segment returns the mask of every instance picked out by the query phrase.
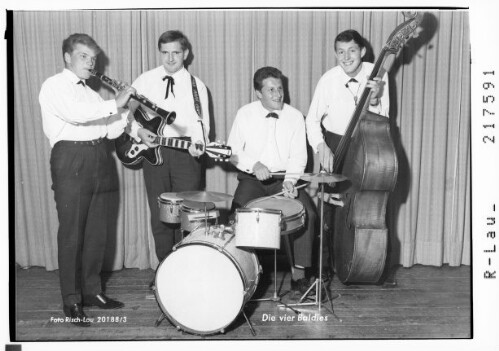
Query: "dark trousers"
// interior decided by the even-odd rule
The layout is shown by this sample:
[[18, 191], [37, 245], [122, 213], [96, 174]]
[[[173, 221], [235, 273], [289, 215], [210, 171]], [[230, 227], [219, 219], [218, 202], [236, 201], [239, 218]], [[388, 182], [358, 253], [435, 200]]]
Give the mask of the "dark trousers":
[[[309, 195], [304, 190], [300, 189], [297, 198], [304, 206], [306, 213], [305, 227], [294, 233], [287, 235], [291, 242], [291, 250], [293, 251], [288, 253], [292, 260], [294, 265], [305, 267], [312, 267], [312, 252], [314, 237], [314, 233], [316, 218], [316, 212], [315, 207]], [[282, 186], [283, 180], [274, 178], [261, 182], [254, 176], [241, 172], [238, 175], [239, 182], [233, 199], [232, 212], [238, 208], [242, 207], [252, 200], [262, 197], [276, 194], [282, 191]]]
[[113, 184], [112, 171], [114, 160], [107, 151], [106, 144], [102, 142], [96, 145], [83, 145], [68, 141], [60, 141], [52, 148], [50, 163], [54, 194], [58, 216], [59, 226], [57, 239], [58, 245], [58, 257], [60, 284], [63, 303], [67, 305], [81, 303], [82, 295], [93, 295], [101, 293], [101, 281], [100, 274], [106, 245], [107, 233], [108, 206], [111, 193], [117, 189], [117, 184]]
[[163, 165], [154, 166], [145, 161], [143, 163], [143, 171], [151, 217], [151, 224], [155, 245], [157, 257], [160, 263], [171, 251], [175, 243], [175, 237], [180, 238], [180, 225], [161, 222], [159, 216], [158, 198], [162, 193], [169, 192], [174, 192], [176, 193], [186, 191], [199, 190], [201, 185], [201, 164], [199, 159], [193, 157], [185, 150], [179, 150], [160, 146], [163, 160]]

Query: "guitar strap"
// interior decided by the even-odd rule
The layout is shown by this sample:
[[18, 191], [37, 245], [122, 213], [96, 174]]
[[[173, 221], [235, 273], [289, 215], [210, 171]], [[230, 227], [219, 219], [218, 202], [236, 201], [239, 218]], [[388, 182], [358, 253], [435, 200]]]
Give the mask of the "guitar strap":
[[202, 132], [205, 144], [206, 144], [206, 140], [205, 131], [202, 118], [202, 106], [201, 106], [199, 94], [197, 89], [197, 85], [195, 79], [193, 75], [191, 75], [192, 88], [194, 101], [195, 108], [201, 123]]
[[202, 119], [202, 106], [201, 106], [199, 94], [197, 89], [197, 85], [195, 79], [193, 75], [191, 75], [192, 90], [193, 94], [194, 102], [195, 109], [199, 117], [199, 119]]

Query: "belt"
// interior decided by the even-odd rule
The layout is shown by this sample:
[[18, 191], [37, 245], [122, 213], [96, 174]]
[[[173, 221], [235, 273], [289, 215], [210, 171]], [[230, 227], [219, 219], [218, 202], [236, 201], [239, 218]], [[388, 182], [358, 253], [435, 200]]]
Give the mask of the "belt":
[[57, 143], [61, 143], [73, 145], [83, 145], [94, 146], [99, 144], [103, 142], [104, 138], [99, 138], [97, 139], [85, 141], [64, 140], [62, 140]]

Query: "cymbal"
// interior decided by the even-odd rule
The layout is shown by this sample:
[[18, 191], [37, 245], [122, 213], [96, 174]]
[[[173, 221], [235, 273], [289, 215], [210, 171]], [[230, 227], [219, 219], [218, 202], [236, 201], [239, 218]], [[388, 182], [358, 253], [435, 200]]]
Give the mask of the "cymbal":
[[324, 172], [318, 172], [320, 173], [312, 174], [306, 174], [300, 177], [300, 179], [301, 179], [308, 182], [329, 183], [334, 183], [343, 181], [347, 179], [348, 178], [341, 174], [326, 173]]
[[177, 193], [177, 196], [185, 200], [193, 201], [198, 202], [218, 202], [231, 200], [234, 196], [227, 194], [218, 192], [196, 191], [188, 191], [184, 192]]

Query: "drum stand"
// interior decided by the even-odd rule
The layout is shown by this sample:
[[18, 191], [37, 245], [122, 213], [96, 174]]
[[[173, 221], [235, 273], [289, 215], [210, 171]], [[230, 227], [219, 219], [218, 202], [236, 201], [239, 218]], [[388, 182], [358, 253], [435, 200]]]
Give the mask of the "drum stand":
[[161, 313], [161, 314], [158, 318], [155, 323], [155, 327], [158, 327], [166, 317], [167, 316], [163, 313]]
[[[321, 202], [320, 220], [319, 257], [319, 276], [303, 295], [300, 299], [298, 303], [293, 304], [289, 304], [285, 307], [294, 306], [318, 306], [319, 314], [322, 306], [322, 289], [324, 289], [325, 294], [331, 306], [331, 311], [325, 305], [324, 308], [330, 312], [333, 316], [341, 321], [335, 314], [334, 312], [332, 299], [330, 299], [328, 292], [325, 286], [322, 278], [323, 254], [323, 239], [324, 217], [324, 185], [325, 181], [319, 180], [321, 187]], [[315, 287], [315, 298], [313, 302], [303, 302], [306, 297], [312, 292]], [[325, 173], [324, 171], [321, 172]]]
[[277, 290], [277, 251], [275, 248], [274, 253], [274, 289], [273, 296], [268, 298], [256, 299], [251, 300], [248, 302], [255, 302], [268, 301], [280, 303], [279, 307], [280, 306], [282, 306], [290, 309], [297, 314], [300, 314], [301, 312], [291, 307], [292, 305], [284, 303], [281, 299], [287, 292], [280, 296], [278, 295]]
[[204, 215], [205, 223], [205, 236], [208, 236], [209, 231], [208, 224], [208, 219], [207, 206], [207, 202], [204, 202], [204, 211], [205, 217]]

